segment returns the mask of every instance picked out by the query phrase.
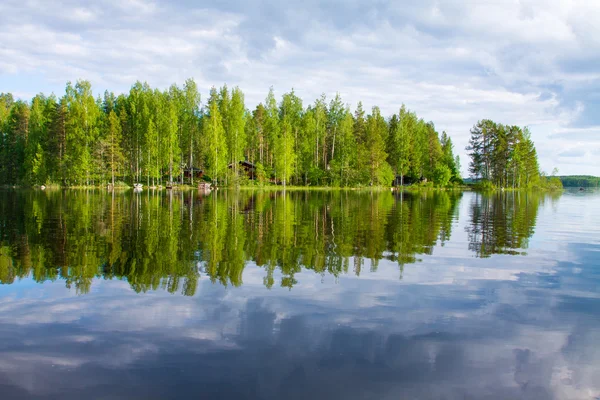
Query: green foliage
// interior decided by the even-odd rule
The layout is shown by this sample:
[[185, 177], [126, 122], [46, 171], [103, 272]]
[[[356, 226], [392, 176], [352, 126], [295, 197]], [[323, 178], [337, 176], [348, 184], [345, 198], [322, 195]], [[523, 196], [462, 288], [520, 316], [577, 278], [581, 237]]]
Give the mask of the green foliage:
[[562, 185], [565, 187], [600, 187], [600, 177], [588, 176], [557, 176], [561, 181]]
[[377, 167], [374, 183], [378, 186], [382, 186], [386, 187], [390, 185], [390, 184], [394, 179], [395, 175], [390, 165], [385, 161], [378, 169]]
[[547, 186], [549, 190], [563, 190], [563, 186], [562, 182], [558, 177], [554, 176], [549, 178], [548, 177], [548, 181]]
[[488, 120], [481, 120], [471, 130], [471, 137], [467, 149], [471, 158], [469, 170], [473, 178], [488, 181], [495, 187], [504, 188], [528, 188], [545, 187], [545, 182], [540, 182], [540, 173], [536, 150], [529, 131], [527, 128], [522, 129], [516, 126], [507, 126]]
[[[200, 93], [195, 82], [189, 78], [182, 87], [172, 85], [166, 90], [153, 89], [145, 82], [134, 82], [128, 93], [117, 96], [109, 91], [95, 98], [89, 81], [67, 83], [63, 97], [37, 95], [30, 103], [14, 100], [10, 94], [0, 94], [0, 184], [21, 184], [38, 185], [51, 182], [80, 187], [120, 181], [156, 185], [174, 181], [193, 184], [199, 170], [221, 185], [245, 184], [259, 175], [253, 168], [240, 168], [239, 162], [245, 160], [261, 168], [260, 182], [287, 185], [356, 187], [412, 183], [427, 179], [443, 186], [460, 181], [459, 166], [449, 137], [444, 133], [440, 136], [432, 122], [426, 122], [402, 106], [398, 114], [386, 119], [375, 105], [368, 114], [360, 104], [353, 113], [338, 93], [330, 101], [323, 95], [306, 107], [293, 90], [283, 94], [279, 102], [272, 87], [264, 101], [251, 112], [246, 109], [244, 95], [239, 88], [212, 88], [204, 107], [200, 108]], [[452, 176], [447, 180], [447, 169]]]
[[267, 174], [264, 167], [261, 163], [256, 163], [256, 172], [255, 170], [256, 175], [256, 179], [260, 184], [264, 184], [266, 183], [268, 179]]
[[444, 187], [448, 185], [453, 175], [453, 173], [447, 165], [443, 164], [438, 164], [434, 171], [434, 182], [439, 186]]
[[478, 182], [474, 185], [474, 189], [481, 191], [492, 191], [496, 189], [496, 186], [489, 180], [482, 180]]
[[219, 108], [219, 102], [215, 87], [211, 91], [207, 113], [203, 122], [205, 146], [205, 157], [207, 160], [207, 166], [213, 179], [216, 184], [224, 175], [228, 158], [226, 138], [224, 133], [223, 122]]

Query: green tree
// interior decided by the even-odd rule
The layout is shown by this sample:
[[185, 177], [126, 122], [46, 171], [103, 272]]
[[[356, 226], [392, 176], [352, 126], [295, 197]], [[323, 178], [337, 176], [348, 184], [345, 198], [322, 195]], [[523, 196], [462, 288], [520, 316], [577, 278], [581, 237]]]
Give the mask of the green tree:
[[47, 108], [48, 99], [42, 94], [34, 97], [31, 103], [30, 111], [29, 132], [25, 150], [25, 157], [23, 166], [25, 173], [25, 182], [32, 184], [41, 184], [45, 183], [47, 176], [47, 170], [44, 147], [48, 144], [48, 131], [50, 123]]
[[228, 156], [226, 139], [219, 107], [217, 90], [213, 87], [211, 90], [206, 112], [204, 116], [203, 129], [204, 138], [206, 142], [205, 151], [205, 156], [208, 161], [208, 166], [211, 172], [213, 181], [217, 185], [218, 179], [223, 176], [227, 164]]
[[165, 150], [167, 157], [166, 161], [168, 166], [169, 176], [169, 181], [173, 183], [173, 176], [177, 176], [181, 171], [181, 157], [180, 136], [178, 126], [179, 126], [176, 99], [172, 89], [170, 93], [164, 93], [162, 103], [164, 116], [162, 130], [163, 144], [163, 149]]
[[265, 101], [265, 137], [266, 135], [268, 149], [267, 154], [267, 162], [271, 168], [275, 168], [275, 156], [276, 146], [280, 134], [279, 117], [279, 111], [275, 97], [273, 88], [271, 87]]
[[[345, 186], [349, 186], [350, 182], [354, 180], [353, 172], [356, 165], [356, 147], [356, 140], [354, 136], [354, 119], [349, 109], [346, 109], [345, 115], [339, 126], [338, 145], [338, 149], [335, 160], [339, 166], [339, 171], [340, 185]], [[331, 169], [335, 171], [335, 167]]]
[[327, 139], [325, 143], [329, 143], [329, 149], [332, 151], [327, 159], [327, 152], [323, 151], [325, 158], [324, 165], [326, 169], [330, 166], [327, 163], [328, 160], [333, 161], [335, 157], [336, 144], [339, 139], [338, 133], [342, 122], [345, 116], [345, 108], [342, 102], [340, 94], [336, 92], [336, 96], [330, 102], [327, 112]]
[[18, 100], [12, 105], [8, 118], [6, 131], [7, 131], [4, 141], [3, 152], [3, 156], [5, 176], [4, 182], [11, 184], [19, 184], [23, 180], [25, 173], [24, 167], [25, 151], [27, 144], [29, 132], [29, 125], [30, 111], [27, 103]]
[[414, 130], [416, 123], [416, 115], [407, 110], [403, 104], [397, 116], [393, 116], [390, 122], [390, 131], [388, 141], [388, 150], [390, 163], [396, 175], [400, 176], [400, 185], [404, 185], [404, 177], [409, 173], [410, 160], [409, 155], [411, 134]]
[[298, 162], [297, 162], [304, 185], [309, 184], [309, 173], [313, 178], [312, 171], [316, 169], [315, 160], [316, 123], [315, 116], [315, 111], [310, 105], [303, 114], [301, 124], [301, 132], [298, 147]]
[[115, 174], [119, 171], [123, 158], [121, 143], [122, 138], [121, 122], [115, 111], [111, 110], [108, 117], [107, 136], [109, 146], [108, 147], [109, 166], [111, 174], [111, 180], [113, 187], [115, 184]]
[[[370, 178], [370, 185], [389, 185], [393, 179], [393, 174], [387, 163], [387, 154], [385, 151], [385, 145], [387, 136], [388, 128], [384, 118], [381, 115], [379, 108], [374, 106], [371, 114], [367, 117], [366, 130], [366, 146], [368, 154]], [[386, 182], [387, 178], [390, 181]]]
[[199, 141], [199, 118], [201, 97], [194, 79], [187, 79], [183, 88], [183, 103], [182, 112], [179, 117], [183, 122], [183, 138], [181, 144], [185, 149], [184, 154], [187, 153], [185, 158], [187, 162], [190, 173], [190, 184], [193, 185], [194, 174], [193, 170], [195, 166], [194, 161], [194, 155], [197, 151], [197, 145]]
[[74, 87], [67, 82], [66, 94], [68, 113], [67, 134], [66, 143], [68, 163], [67, 164], [67, 179], [78, 184], [84, 183], [90, 185], [92, 177], [92, 146], [96, 141], [98, 137], [98, 128], [97, 124], [100, 114], [99, 106], [93, 96], [91, 84], [89, 81], [77, 81]]
[[237, 87], [232, 90], [227, 123], [228, 123], [228, 128], [226, 132], [227, 138], [227, 143], [229, 151], [229, 158], [236, 180], [238, 177], [238, 168], [239, 162], [244, 158], [244, 150], [246, 143], [246, 137], [245, 126], [246, 120], [244, 100], [244, 95], [240, 89]]

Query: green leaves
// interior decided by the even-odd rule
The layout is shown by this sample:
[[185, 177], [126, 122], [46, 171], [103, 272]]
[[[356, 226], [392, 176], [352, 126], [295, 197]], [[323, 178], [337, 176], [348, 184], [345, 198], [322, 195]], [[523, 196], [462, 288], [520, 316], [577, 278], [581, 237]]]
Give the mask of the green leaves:
[[521, 187], [530, 188], [537, 186], [540, 182], [540, 174], [536, 150], [527, 128], [522, 129], [516, 126], [507, 126], [488, 120], [481, 120], [471, 130], [471, 138], [467, 149], [471, 158], [469, 169], [472, 176], [476, 179], [480, 178], [489, 182], [494, 186], [503, 188], [508, 187], [517, 188]]
[[208, 169], [214, 182], [217, 183], [220, 178], [223, 178], [227, 164], [228, 156], [226, 138], [221, 113], [219, 109], [218, 96], [214, 86], [211, 90], [207, 113], [204, 115], [203, 128], [203, 132], [206, 146], [205, 149], [205, 156], [207, 160]]
[[[119, 181], [152, 185], [177, 180], [184, 183], [184, 170], [202, 172], [219, 184], [236, 185], [256, 177], [256, 165], [261, 164], [263, 181], [281, 184], [343, 186], [390, 186], [396, 177], [407, 178], [414, 182], [425, 178], [438, 184], [446, 182], [437, 166], [444, 165], [451, 171], [453, 181], [460, 181], [460, 173], [454, 158], [451, 140], [444, 134], [441, 141], [433, 123], [424, 121], [402, 106], [398, 114], [387, 120], [376, 105], [368, 116], [360, 102], [353, 114], [338, 93], [329, 101], [324, 94], [306, 108], [293, 89], [277, 100], [273, 87], [269, 90], [266, 100], [251, 112], [246, 109], [244, 92], [239, 88], [213, 88], [206, 103], [201, 107], [201, 96], [195, 81], [189, 78], [181, 88], [173, 84], [166, 90], [153, 89], [145, 82], [135, 82], [128, 93], [117, 96], [107, 90], [95, 99], [90, 81], [67, 82], [64, 95], [59, 99], [38, 95], [29, 103], [14, 100], [10, 94], [0, 94], [0, 184], [37, 184], [56, 182], [69, 186], [102, 184]], [[243, 159], [250, 163], [253, 174], [238, 167]], [[185, 183], [194, 183], [193, 174], [189, 174]], [[524, 147], [522, 158], [532, 152]], [[526, 167], [522, 176], [529, 176]]]

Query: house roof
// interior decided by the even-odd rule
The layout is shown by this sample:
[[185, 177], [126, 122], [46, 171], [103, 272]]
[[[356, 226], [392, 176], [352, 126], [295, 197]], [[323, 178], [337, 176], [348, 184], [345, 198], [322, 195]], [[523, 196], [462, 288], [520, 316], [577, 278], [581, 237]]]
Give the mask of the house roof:
[[255, 165], [254, 164], [249, 162], [245, 160], [239, 162], [240, 164], [241, 165], [253, 168], [255, 168]]
[[[244, 160], [240, 160], [242, 161], [239, 161], [239, 165], [250, 168], [256, 168], [256, 166], [254, 164]], [[232, 163], [228, 165], [228, 168], [232, 168], [233, 167], [233, 163]]]

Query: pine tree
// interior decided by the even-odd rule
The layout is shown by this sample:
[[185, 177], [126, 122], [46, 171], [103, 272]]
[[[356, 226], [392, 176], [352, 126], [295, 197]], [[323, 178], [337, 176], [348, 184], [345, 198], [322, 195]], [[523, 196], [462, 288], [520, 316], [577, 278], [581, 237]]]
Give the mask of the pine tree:
[[28, 106], [25, 102], [18, 100], [11, 107], [7, 123], [7, 131], [4, 143], [4, 149], [3, 159], [5, 163], [5, 182], [13, 185], [21, 183], [24, 177], [25, 171], [23, 167], [25, 156], [25, 150], [27, 143], [29, 132], [29, 123], [30, 111]]
[[108, 117], [108, 127], [107, 135], [109, 144], [108, 149], [109, 166], [111, 174], [111, 181], [114, 188], [115, 183], [115, 176], [119, 170], [123, 159], [123, 155], [121, 145], [122, 138], [121, 134], [122, 134], [121, 122], [115, 111], [111, 110]]

